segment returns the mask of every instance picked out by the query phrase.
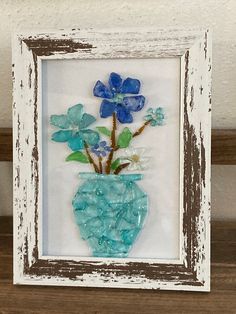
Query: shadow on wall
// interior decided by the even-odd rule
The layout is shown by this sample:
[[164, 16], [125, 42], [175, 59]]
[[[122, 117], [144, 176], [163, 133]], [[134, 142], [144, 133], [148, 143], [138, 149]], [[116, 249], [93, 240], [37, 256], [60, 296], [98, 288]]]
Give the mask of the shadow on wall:
[[12, 173], [12, 162], [0, 162], [0, 216], [10, 215], [14, 214], [12, 209], [13, 205], [13, 197], [12, 178], [13, 174]]

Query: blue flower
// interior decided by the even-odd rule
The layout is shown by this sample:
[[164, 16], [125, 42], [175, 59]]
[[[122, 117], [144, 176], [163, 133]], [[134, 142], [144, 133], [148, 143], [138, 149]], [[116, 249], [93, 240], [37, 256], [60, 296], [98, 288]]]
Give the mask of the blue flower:
[[165, 116], [164, 113], [163, 108], [160, 107], [155, 109], [151, 108], [150, 107], [147, 111], [148, 114], [143, 118], [147, 121], [150, 121], [150, 125], [153, 126], [159, 126], [163, 125], [164, 120]]
[[96, 121], [95, 117], [89, 114], [83, 112], [83, 104], [78, 104], [73, 106], [68, 109], [67, 114], [57, 115], [51, 115], [50, 120], [50, 124], [57, 127], [62, 130], [57, 131], [52, 134], [52, 140], [58, 142], [67, 142], [68, 146], [74, 151], [76, 151], [84, 148], [84, 141], [89, 145], [94, 145], [98, 143], [100, 138], [98, 132], [86, 128]]
[[[141, 95], [138, 95], [140, 90], [140, 83], [139, 79], [127, 78], [123, 81], [120, 75], [114, 72], [110, 74], [108, 85], [107, 86], [99, 80], [95, 85], [93, 91], [94, 96], [104, 98], [101, 104], [100, 109], [100, 115], [102, 118], [106, 118], [110, 116], [115, 112], [120, 123], [132, 123], [133, 119], [132, 112], [140, 111], [143, 107], [145, 102], [145, 97]], [[132, 94], [137, 96], [126, 96], [126, 94]]]
[[107, 145], [107, 142], [106, 141], [102, 141], [98, 144], [95, 144], [91, 149], [91, 151], [99, 157], [104, 157], [108, 154], [107, 153], [111, 151], [111, 147]]

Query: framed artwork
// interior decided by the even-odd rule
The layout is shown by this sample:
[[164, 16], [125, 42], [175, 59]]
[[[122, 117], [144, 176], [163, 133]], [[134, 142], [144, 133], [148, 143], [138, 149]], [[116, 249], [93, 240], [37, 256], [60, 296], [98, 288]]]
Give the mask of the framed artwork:
[[13, 41], [13, 77], [14, 91], [13, 114], [14, 137], [14, 284], [61, 285], [103, 287], [205, 291], [210, 290], [210, 167], [211, 89], [211, 36], [208, 30], [117, 29], [113, 30], [73, 29], [68, 31], [41, 33], [27, 33], [15, 35]]

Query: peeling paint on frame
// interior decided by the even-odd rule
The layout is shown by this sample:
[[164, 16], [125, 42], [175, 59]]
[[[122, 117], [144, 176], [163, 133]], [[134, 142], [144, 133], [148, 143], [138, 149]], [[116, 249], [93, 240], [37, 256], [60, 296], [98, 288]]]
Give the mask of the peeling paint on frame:
[[[88, 29], [35, 34], [22, 34], [14, 36], [13, 45], [13, 70], [14, 94], [13, 110], [14, 130], [14, 246], [14, 284], [22, 284], [91, 286], [156, 289], [209, 291], [210, 287], [210, 160], [211, 78], [211, 37], [208, 30], [122, 30], [98, 30]], [[183, 189], [180, 196], [183, 204], [182, 213], [182, 228], [180, 237], [182, 240], [181, 263], [162, 262], [157, 260], [139, 262], [122, 259], [92, 259], [82, 260], [78, 258], [46, 258], [41, 256], [40, 251], [41, 180], [40, 95], [39, 82], [41, 59], [96, 59], [115, 58], [152, 58], [179, 57], [181, 61], [181, 100], [182, 110], [180, 135], [183, 148], [180, 152], [181, 167], [180, 178]]]

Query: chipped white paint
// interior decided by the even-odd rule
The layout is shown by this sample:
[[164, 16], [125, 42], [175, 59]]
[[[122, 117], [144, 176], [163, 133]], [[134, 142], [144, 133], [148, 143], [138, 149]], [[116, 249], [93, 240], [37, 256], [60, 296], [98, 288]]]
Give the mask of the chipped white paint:
[[[13, 68], [14, 90], [13, 118], [14, 126], [14, 282], [18, 284], [58, 284], [78, 286], [100, 286], [136, 288], [208, 291], [210, 279], [210, 255], [209, 251], [210, 235], [210, 216], [209, 212], [210, 190], [210, 129], [211, 73], [211, 43], [209, 31], [197, 30], [159, 30], [155, 29], [145, 30], [140, 29], [118, 30], [88, 30], [79, 30], [52, 32], [37, 34], [21, 34], [14, 37], [13, 44]], [[78, 258], [66, 258], [62, 260], [53, 257], [46, 259], [41, 257], [40, 251], [42, 236], [40, 231], [42, 210], [41, 179], [41, 83], [41, 59], [76, 59], [115, 58], [148, 58], [177, 57], [181, 58], [181, 104], [180, 155], [181, 165], [180, 182], [186, 182], [180, 186], [185, 190], [180, 194], [181, 204], [181, 237], [182, 255], [178, 264], [170, 261], [148, 260], [149, 267], [144, 266], [147, 261], [139, 263], [131, 262], [138, 264], [137, 273], [129, 275], [132, 268], [127, 271], [123, 268], [131, 266], [130, 259], [117, 259], [113, 261], [101, 258], [99, 263], [96, 259], [90, 258], [86, 261]], [[46, 39], [56, 43], [60, 42], [59, 49], [51, 53], [47, 49], [47, 45], [43, 48]], [[61, 262], [64, 269], [59, 269], [59, 273], [55, 274], [53, 266]], [[88, 266], [94, 269], [81, 274], [80, 269]], [[186, 165], [190, 162], [191, 170], [187, 176]], [[148, 267], [153, 271], [154, 275], [148, 275]], [[193, 146], [186, 146], [189, 142], [193, 140]], [[99, 269], [101, 263], [105, 271]], [[174, 268], [181, 270], [175, 273]], [[75, 276], [74, 269], [79, 272]], [[186, 185], [187, 180], [192, 186]], [[192, 149], [196, 156], [192, 156]], [[192, 220], [194, 225], [189, 226]]]

